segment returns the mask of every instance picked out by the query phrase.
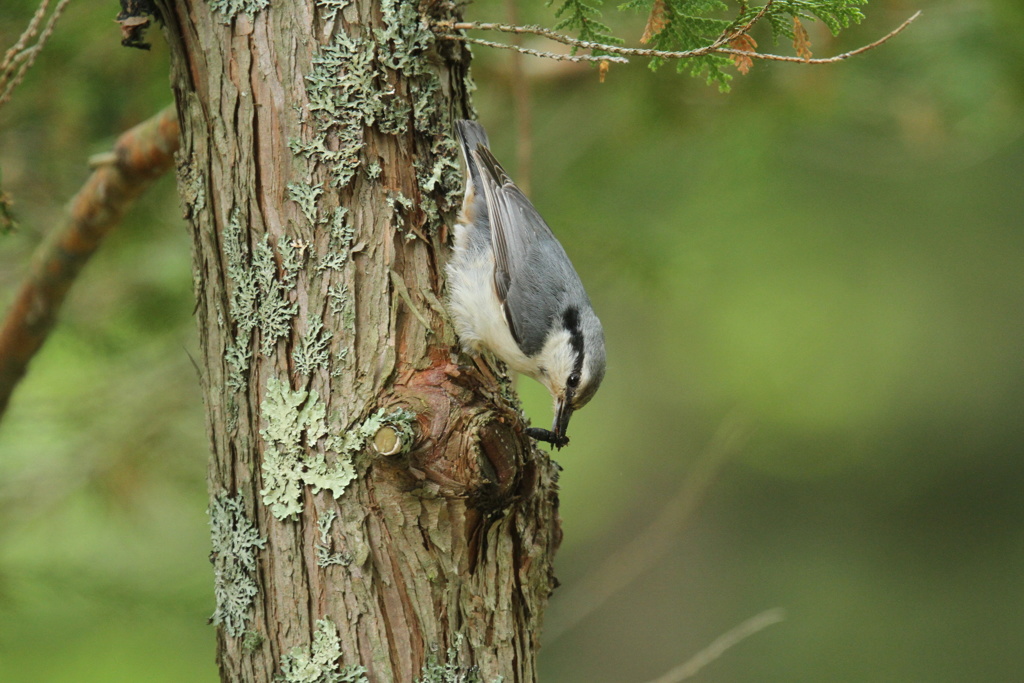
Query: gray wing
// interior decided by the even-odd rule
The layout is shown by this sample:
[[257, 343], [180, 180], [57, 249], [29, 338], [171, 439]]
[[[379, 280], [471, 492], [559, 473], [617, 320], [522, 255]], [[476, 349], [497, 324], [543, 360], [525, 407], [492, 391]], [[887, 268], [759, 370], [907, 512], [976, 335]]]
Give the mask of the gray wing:
[[532, 204], [513, 182], [488, 149], [481, 146], [472, 152], [479, 166], [489, 214], [495, 263], [494, 283], [513, 337], [525, 354], [532, 356], [541, 350], [552, 320], [562, 315], [568, 303], [587, 299], [582, 285], [563, 248]]

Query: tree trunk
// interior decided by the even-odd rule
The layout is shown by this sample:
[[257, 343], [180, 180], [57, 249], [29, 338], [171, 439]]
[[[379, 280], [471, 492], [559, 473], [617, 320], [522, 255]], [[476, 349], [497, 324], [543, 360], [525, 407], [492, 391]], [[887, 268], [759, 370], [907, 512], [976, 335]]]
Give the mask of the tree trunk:
[[461, 356], [441, 300], [449, 221], [461, 198], [461, 175], [450, 120], [467, 112], [468, 53], [460, 44], [434, 40], [428, 22], [448, 18], [449, 3], [388, 0], [311, 0], [269, 4], [267, 0], [162, 0], [160, 4], [172, 57], [172, 78], [182, 130], [178, 188], [194, 235], [194, 274], [202, 352], [202, 380], [212, 452], [209, 480], [219, 664], [224, 681], [353, 681], [476, 680], [533, 681], [542, 614], [554, 583], [551, 563], [560, 539], [555, 465], [526, 439], [518, 406], [503, 375], [488, 361]]

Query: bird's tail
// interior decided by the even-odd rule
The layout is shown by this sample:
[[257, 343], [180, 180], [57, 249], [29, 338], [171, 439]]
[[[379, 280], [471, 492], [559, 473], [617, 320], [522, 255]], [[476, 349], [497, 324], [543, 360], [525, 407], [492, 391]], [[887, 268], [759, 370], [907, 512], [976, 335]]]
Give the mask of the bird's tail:
[[482, 125], [474, 121], [460, 119], [455, 122], [456, 130], [461, 147], [462, 155], [467, 171], [467, 175], [470, 181], [466, 189], [466, 197], [473, 197], [475, 202], [481, 202], [484, 200], [479, 169], [473, 159], [471, 152], [476, 151], [479, 145], [489, 149], [489, 142], [487, 134]]

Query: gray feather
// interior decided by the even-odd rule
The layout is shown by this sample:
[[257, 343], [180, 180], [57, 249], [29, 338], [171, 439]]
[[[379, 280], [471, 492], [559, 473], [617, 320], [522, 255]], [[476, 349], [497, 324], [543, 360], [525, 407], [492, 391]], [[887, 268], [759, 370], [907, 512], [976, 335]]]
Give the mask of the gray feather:
[[[466, 120], [456, 120], [456, 130], [460, 143], [463, 159], [467, 169], [468, 185], [466, 189], [466, 194], [473, 197], [473, 211], [479, 218], [486, 219], [486, 205], [481, 186], [480, 170], [471, 153], [478, 148], [489, 148], [489, 140], [485, 130], [478, 122]], [[486, 220], [482, 221], [486, 224]]]
[[532, 204], [510, 178], [487, 148], [479, 147], [470, 153], [480, 171], [480, 179], [486, 199], [495, 257], [495, 286], [516, 340], [523, 352], [529, 356], [536, 355], [543, 346], [552, 321], [562, 315], [566, 307], [583, 301], [595, 323], [597, 319], [590, 310], [590, 303], [582, 284], [562, 246]]

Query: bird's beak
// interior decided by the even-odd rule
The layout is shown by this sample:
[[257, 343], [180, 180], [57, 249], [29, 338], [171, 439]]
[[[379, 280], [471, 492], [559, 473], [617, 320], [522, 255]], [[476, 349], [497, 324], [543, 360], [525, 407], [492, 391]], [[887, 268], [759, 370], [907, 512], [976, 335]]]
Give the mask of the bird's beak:
[[571, 404], [566, 397], [557, 399], [556, 407], [552, 431], [559, 440], [567, 443], [566, 433], [568, 424], [573, 413], [573, 409]]

